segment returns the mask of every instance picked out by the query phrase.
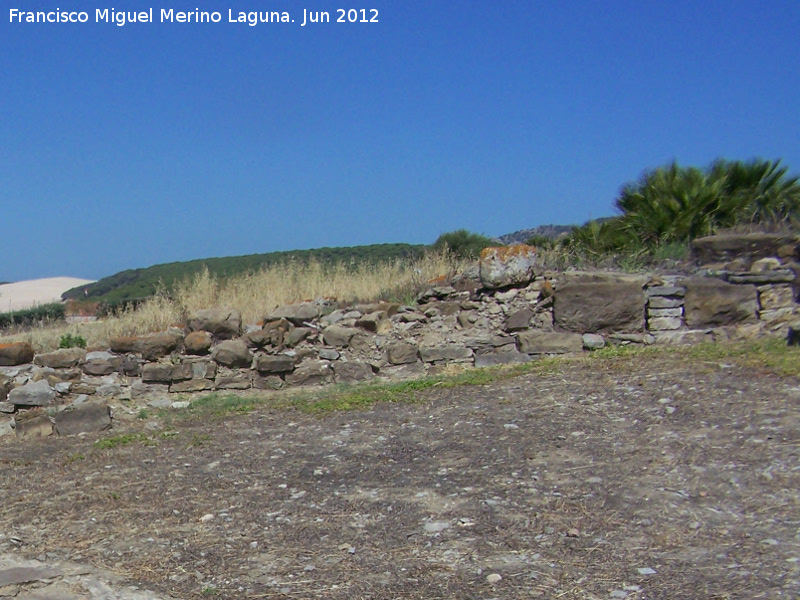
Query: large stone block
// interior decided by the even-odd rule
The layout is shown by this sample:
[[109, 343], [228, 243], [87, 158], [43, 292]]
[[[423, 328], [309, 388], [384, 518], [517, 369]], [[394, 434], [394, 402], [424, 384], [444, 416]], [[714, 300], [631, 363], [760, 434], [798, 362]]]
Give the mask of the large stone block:
[[16, 342], [12, 343], [0, 344], [0, 366], [16, 366], [32, 362], [34, 358], [34, 351], [31, 345], [26, 342]]
[[147, 383], [171, 383], [173, 379], [173, 369], [176, 366], [168, 363], [148, 363], [142, 366], [141, 373], [142, 382]]
[[535, 330], [520, 332], [517, 337], [518, 348], [521, 353], [530, 354], [561, 354], [571, 352], [581, 352], [583, 349], [583, 338], [581, 334], [564, 333]]
[[504, 325], [504, 330], [510, 333], [528, 329], [530, 326], [530, 322], [534, 315], [534, 312], [528, 308], [524, 308], [510, 314], [507, 318]]
[[254, 388], [266, 390], [277, 390], [282, 388], [285, 384], [283, 380], [278, 375], [266, 375], [268, 376], [254, 375], [252, 384]]
[[759, 285], [768, 284], [791, 283], [795, 281], [795, 273], [791, 270], [785, 269], [771, 271], [742, 273], [738, 274], [730, 274], [727, 280], [731, 283], [740, 284], [750, 284]]
[[337, 362], [332, 364], [336, 383], [354, 382], [358, 382], [370, 380], [374, 378], [373, 370], [369, 364], [358, 362]]
[[11, 390], [8, 395], [8, 403], [19, 406], [47, 406], [56, 398], [56, 392], [45, 379], [38, 381], [29, 383]]
[[779, 256], [786, 254], [785, 246], [791, 246], [795, 249], [793, 255], [797, 256], [798, 241], [796, 237], [792, 235], [769, 233], [751, 233], [747, 234], [724, 234], [695, 239], [690, 243], [692, 255], [698, 264], [703, 265], [714, 263], [722, 263], [738, 259], [743, 259], [750, 263], [762, 258]]
[[425, 362], [432, 363], [436, 362], [466, 360], [472, 358], [473, 353], [471, 349], [461, 345], [455, 344], [445, 344], [436, 346], [426, 346], [420, 347], [419, 352], [421, 359]]
[[553, 315], [556, 329], [579, 333], [603, 333], [618, 332], [629, 333], [643, 331], [645, 326], [645, 294], [642, 288], [643, 280], [626, 278], [591, 278], [569, 281], [558, 287], [555, 292]]
[[266, 322], [277, 321], [281, 319], [286, 319], [295, 325], [300, 326], [305, 323], [313, 321], [319, 317], [321, 313], [320, 308], [316, 303], [310, 302], [283, 306], [276, 309], [265, 318]]
[[21, 439], [32, 438], [46, 437], [53, 434], [53, 424], [48, 415], [40, 411], [41, 409], [26, 411], [22, 414], [18, 414], [15, 419], [15, 428], [16, 436]]
[[[660, 296], [651, 296], [648, 300], [648, 308], [653, 309], [679, 308], [683, 306], [683, 299], [679, 298]], [[684, 289], [683, 293], [685, 293]]]
[[756, 320], [758, 307], [757, 292], [755, 287], [750, 285], [735, 285], [717, 279], [699, 278], [689, 278], [682, 281], [687, 289], [684, 306], [684, 316], [686, 324], [689, 328], [696, 329], [715, 327], [745, 322], [752, 322]]
[[479, 274], [481, 283], [485, 288], [494, 289], [511, 286], [527, 285], [534, 277], [534, 270], [536, 259], [536, 250], [531, 246], [519, 244], [505, 247], [490, 247], [482, 250], [479, 263]]
[[191, 364], [193, 378], [203, 378], [214, 379], [217, 372], [217, 365], [213, 361], [207, 360], [194, 360]]
[[174, 352], [183, 340], [183, 335], [171, 330], [170, 332], [160, 332], [147, 335], [139, 338], [139, 346], [143, 359], [148, 360], [157, 360]]
[[194, 376], [194, 371], [193, 366], [191, 362], [185, 362], [173, 366], [171, 371], [172, 381], [183, 381], [192, 379]]
[[672, 316], [650, 316], [648, 319], [648, 329], [651, 331], [658, 331], [679, 330], [683, 325], [683, 318]]
[[250, 373], [239, 372], [234, 374], [226, 375], [221, 375], [217, 377], [215, 384], [216, 389], [221, 390], [225, 389], [244, 390], [252, 388], [252, 377]]
[[55, 418], [55, 430], [60, 435], [74, 435], [86, 432], [97, 432], [110, 429], [112, 425], [111, 414], [108, 405], [101, 403], [90, 402], [72, 406], [63, 411], [56, 413]]
[[295, 367], [295, 360], [293, 357], [285, 355], [278, 355], [276, 356], [260, 356], [256, 362], [256, 370], [261, 373], [284, 373], [293, 371]]
[[350, 343], [352, 339], [359, 331], [359, 330], [355, 328], [336, 325], [332, 325], [323, 330], [323, 339], [327, 345], [335, 347], [347, 347]]
[[310, 337], [317, 330], [307, 327], [295, 327], [286, 333], [284, 339], [285, 345], [289, 348], [294, 348]]
[[317, 385], [331, 383], [333, 372], [329, 362], [325, 361], [313, 361], [304, 363], [293, 372], [286, 375], [285, 378], [286, 385]]
[[122, 364], [122, 358], [108, 352], [98, 351], [96, 352], [88, 352], [85, 357], [82, 369], [86, 374], [96, 376], [108, 375], [120, 369]]
[[109, 339], [109, 348], [111, 352], [119, 354], [138, 353], [140, 352], [140, 338], [136, 336], [117, 336]]
[[252, 357], [248, 347], [244, 340], [240, 339], [228, 340], [222, 342], [213, 349], [211, 357], [217, 363], [224, 366], [233, 367], [249, 367], [252, 361]]
[[34, 363], [40, 366], [58, 369], [63, 369], [75, 367], [86, 357], [86, 351], [81, 348], [65, 348], [52, 352], [39, 354], [35, 356]]
[[474, 367], [486, 367], [506, 364], [521, 363], [527, 362], [531, 360], [530, 355], [518, 351], [516, 347], [508, 345], [503, 347], [479, 350], [475, 352], [474, 359]]
[[206, 331], [210, 333], [218, 339], [229, 339], [237, 337], [241, 333], [242, 321], [241, 314], [238, 310], [230, 308], [214, 308], [210, 309], [198, 310], [191, 315], [188, 322], [188, 326], [191, 331]]
[[401, 342], [400, 342], [387, 345], [387, 359], [390, 364], [394, 365], [398, 365], [415, 363], [417, 360], [419, 352], [419, 347], [415, 344]]
[[214, 389], [214, 382], [208, 379], [203, 378], [199, 379], [195, 379], [180, 381], [172, 384], [168, 390], [172, 393], [192, 393], [206, 391], [210, 391]]

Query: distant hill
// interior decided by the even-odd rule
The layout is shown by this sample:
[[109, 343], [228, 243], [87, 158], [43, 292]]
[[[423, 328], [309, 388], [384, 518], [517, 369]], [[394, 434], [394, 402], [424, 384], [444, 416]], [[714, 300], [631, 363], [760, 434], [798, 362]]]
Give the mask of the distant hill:
[[159, 286], [164, 286], [168, 290], [177, 283], [195, 275], [206, 266], [211, 274], [223, 278], [260, 270], [264, 267], [282, 262], [317, 260], [324, 263], [348, 263], [352, 261], [380, 263], [397, 259], [413, 259], [422, 255], [428, 246], [405, 244], [380, 244], [374, 245], [289, 251], [220, 258], [212, 258], [170, 263], [123, 271], [89, 284], [70, 289], [62, 295], [62, 300], [89, 300], [115, 304], [149, 297], [155, 293]]
[[574, 226], [570, 225], [541, 225], [531, 229], [526, 229], [517, 231], [513, 233], [506, 234], [497, 238], [500, 242], [506, 245], [525, 243], [528, 240], [534, 237], [540, 236], [552, 239], [556, 239], [562, 235], [570, 233]]

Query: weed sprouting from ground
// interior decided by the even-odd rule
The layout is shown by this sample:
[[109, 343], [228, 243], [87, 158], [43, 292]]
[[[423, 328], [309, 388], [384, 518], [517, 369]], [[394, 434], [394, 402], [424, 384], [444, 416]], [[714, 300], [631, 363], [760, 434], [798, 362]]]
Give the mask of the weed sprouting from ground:
[[100, 439], [94, 442], [94, 447], [97, 449], [114, 449], [137, 442], [144, 443], [148, 443], [148, 437], [142, 433], [127, 433]]

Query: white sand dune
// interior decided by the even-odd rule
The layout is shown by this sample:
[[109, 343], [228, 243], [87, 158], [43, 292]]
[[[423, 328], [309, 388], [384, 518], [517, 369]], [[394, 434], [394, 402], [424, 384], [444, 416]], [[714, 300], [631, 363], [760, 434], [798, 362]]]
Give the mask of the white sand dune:
[[55, 277], [42, 279], [24, 281], [0, 285], [0, 313], [26, 309], [38, 305], [61, 301], [61, 296], [65, 291], [78, 286], [94, 282], [93, 280], [65, 277]]

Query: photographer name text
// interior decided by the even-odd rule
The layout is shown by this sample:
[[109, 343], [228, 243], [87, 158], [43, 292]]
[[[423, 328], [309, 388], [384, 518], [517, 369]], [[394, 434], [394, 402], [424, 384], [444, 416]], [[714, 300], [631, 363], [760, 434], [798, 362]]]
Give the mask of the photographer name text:
[[13, 8], [9, 10], [9, 22], [16, 24], [55, 23], [61, 24], [78, 23], [108, 23], [121, 27], [131, 24], [170, 23], [179, 24], [216, 24], [223, 23], [247, 25], [253, 27], [262, 24], [275, 24], [298, 23], [302, 26], [332, 23], [379, 23], [379, 11], [375, 9], [360, 8], [338, 9], [334, 11], [313, 11], [305, 9], [295, 15], [285, 11], [239, 11], [228, 9], [227, 14], [217, 11], [179, 11], [163, 8], [138, 11], [118, 11], [113, 8], [95, 9], [94, 13], [83, 11], [63, 11], [58, 8], [52, 11], [26, 11]]

